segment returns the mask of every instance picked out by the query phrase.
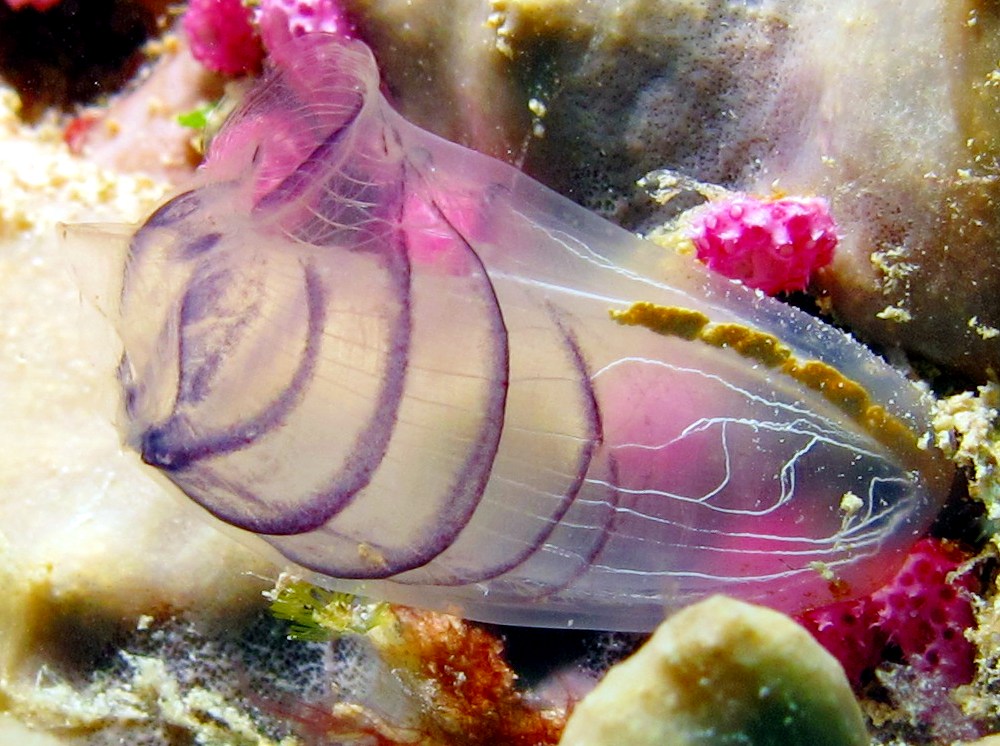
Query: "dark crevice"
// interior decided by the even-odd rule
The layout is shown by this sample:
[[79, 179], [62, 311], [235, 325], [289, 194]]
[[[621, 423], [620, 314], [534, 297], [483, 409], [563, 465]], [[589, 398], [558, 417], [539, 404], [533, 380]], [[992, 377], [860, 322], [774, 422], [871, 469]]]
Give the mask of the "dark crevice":
[[121, 88], [130, 80], [145, 59], [140, 47], [157, 29], [157, 15], [151, 6], [139, 4], [133, 0], [65, 0], [43, 13], [29, 6], [14, 11], [4, 2], [0, 2], [0, 76], [17, 90], [23, 102], [22, 116], [29, 121], [35, 120], [48, 108], [70, 109], [76, 105], [92, 102]]

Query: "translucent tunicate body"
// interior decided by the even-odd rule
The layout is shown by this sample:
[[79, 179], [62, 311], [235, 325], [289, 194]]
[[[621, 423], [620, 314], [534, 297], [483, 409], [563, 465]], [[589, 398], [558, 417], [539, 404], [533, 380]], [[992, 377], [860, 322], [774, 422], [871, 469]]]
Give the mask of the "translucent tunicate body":
[[920, 448], [926, 401], [904, 378], [841, 332], [622, 231], [503, 164], [426, 133], [400, 118], [379, 92], [375, 60], [361, 43], [315, 35], [291, 43], [218, 134], [196, 184], [155, 211], [130, 239], [119, 318], [126, 439], [196, 502], [223, 521], [258, 536], [326, 584], [392, 600], [451, 609], [485, 621], [632, 630], [655, 627], [667, 606], [720, 591], [793, 612], [877, 587], [937, 512], [948, 474], [935, 452]]

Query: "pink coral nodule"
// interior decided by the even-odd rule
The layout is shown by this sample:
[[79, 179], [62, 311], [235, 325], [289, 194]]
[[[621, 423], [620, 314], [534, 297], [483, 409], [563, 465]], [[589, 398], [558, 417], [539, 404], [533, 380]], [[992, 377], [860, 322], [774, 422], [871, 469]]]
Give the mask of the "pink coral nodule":
[[[183, 26], [195, 58], [210, 70], [226, 75], [239, 75], [257, 71], [266, 53], [273, 56], [287, 50], [289, 38], [311, 33], [329, 33], [349, 37], [353, 36], [354, 30], [338, 0], [259, 0], [250, 4], [240, 0], [191, 0], [183, 18]], [[8, 0], [8, 2], [50, 2], [54, 0]]]
[[825, 199], [817, 198], [756, 199], [745, 195], [712, 202], [699, 208], [692, 221], [689, 235], [695, 246], [698, 258], [712, 270], [771, 295], [805, 289], [814, 271], [830, 263], [838, 240], [837, 230]]
[[8, 7], [15, 11], [30, 7], [40, 12], [46, 11], [58, 5], [61, 0], [5, 0]]
[[183, 28], [188, 38], [193, 56], [208, 69], [226, 75], [238, 75], [254, 71], [261, 63], [264, 53], [260, 38], [251, 21], [252, 17], [251, 11], [238, 0], [191, 0], [182, 20]]
[[887, 658], [893, 649], [921, 674], [934, 674], [951, 687], [967, 683], [974, 677], [976, 648], [965, 636], [965, 631], [976, 624], [971, 598], [978, 587], [976, 576], [964, 566], [970, 555], [956, 545], [944, 540], [924, 538], [912, 547], [901, 569], [892, 581], [871, 595], [814, 609], [797, 618], [841, 663], [852, 684], [859, 686], [865, 674]]
[[286, 17], [288, 29], [293, 36], [301, 36], [307, 33], [332, 33], [347, 36], [353, 36], [353, 28], [338, 0], [261, 0], [257, 12], [258, 23], [263, 13], [271, 12], [276, 9], [281, 10]]

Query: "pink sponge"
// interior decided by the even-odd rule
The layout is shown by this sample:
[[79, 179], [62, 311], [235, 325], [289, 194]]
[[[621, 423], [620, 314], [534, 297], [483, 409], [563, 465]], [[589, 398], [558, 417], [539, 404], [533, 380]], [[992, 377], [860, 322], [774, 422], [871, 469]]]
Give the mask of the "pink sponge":
[[351, 36], [352, 28], [338, 0], [261, 0], [256, 17], [259, 21], [262, 14], [280, 10], [287, 19], [287, 25], [291, 35], [296, 36], [314, 32], [335, 33]]
[[850, 682], [856, 686], [860, 684], [866, 672], [873, 670], [881, 660], [887, 641], [887, 634], [878, 624], [878, 617], [870, 596], [861, 599], [831, 604], [808, 612], [798, 618], [799, 623], [806, 627], [821, 644], [841, 663]]
[[190, 0], [182, 20], [183, 29], [188, 38], [193, 56], [208, 69], [227, 75], [238, 75], [253, 71], [258, 67], [263, 57], [263, 48], [259, 37], [251, 21], [251, 11], [238, 0]]
[[826, 201], [819, 198], [787, 198], [762, 200], [745, 196], [737, 196], [712, 202], [699, 209], [692, 222], [689, 236], [694, 242], [698, 258], [710, 268], [730, 278], [739, 280], [770, 295], [804, 289], [814, 271], [830, 263], [838, 240], [837, 232]]
[[[182, 22], [195, 58], [209, 69], [227, 75], [238, 75], [257, 70], [264, 56], [265, 50], [272, 53], [288, 37], [317, 32], [351, 35], [353, 30], [338, 0], [258, 0], [253, 11], [240, 0], [190, 0]], [[30, 0], [34, 2], [49, 2], [54, 0]]]
[[977, 584], [971, 572], [960, 575], [949, 582], [948, 578], [969, 556], [949, 541], [927, 538], [915, 545], [895, 578], [883, 588], [862, 599], [834, 604], [805, 613], [798, 620], [841, 662], [852, 684], [859, 685], [865, 672], [891, 657], [894, 647], [902, 654], [903, 659], [917, 671], [932, 674], [950, 686], [969, 683], [975, 672], [975, 647], [963, 634], [975, 623], [970, 597]]
[[61, 0], [6, 0], [6, 4], [13, 10], [19, 10], [26, 7], [31, 7], [39, 11], [45, 11], [59, 4]]
[[975, 619], [970, 599], [971, 593], [975, 588], [975, 577], [969, 572], [949, 583], [946, 578], [968, 557], [958, 548], [946, 542], [926, 538], [915, 546], [892, 584], [873, 594], [872, 600], [879, 618], [879, 626], [888, 632], [890, 642], [898, 645], [904, 656], [915, 668], [934, 672], [952, 684], [969, 683], [974, 673], [975, 649], [963, 632], [974, 625]]

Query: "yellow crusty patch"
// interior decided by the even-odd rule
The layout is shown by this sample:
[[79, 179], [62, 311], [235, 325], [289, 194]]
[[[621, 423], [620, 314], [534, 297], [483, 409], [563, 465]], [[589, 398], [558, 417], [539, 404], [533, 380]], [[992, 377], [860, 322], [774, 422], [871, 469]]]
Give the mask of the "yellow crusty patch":
[[744, 325], [731, 323], [722, 323], [708, 325], [699, 336], [701, 340], [715, 346], [732, 349], [745, 357], [756, 360], [770, 367], [774, 367], [791, 359], [791, 350], [773, 335], [758, 331]]
[[871, 404], [868, 392], [858, 383], [845, 377], [841, 372], [829, 364], [813, 360], [805, 361], [789, 358], [781, 368], [782, 372], [809, 387], [821, 393], [825, 398], [854, 419], [859, 420], [863, 418]]
[[699, 311], [678, 307], [666, 307], [647, 302], [637, 302], [624, 311], [611, 310], [611, 318], [623, 325], [646, 327], [658, 333], [690, 340], [698, 338], [705, 326], [709, 324], [709, 317]]
[[642, 326], [661, 334], [692, 340], [696, 339], [714, 346], [732, 349], [745, 357], [756, 360], [772, 368], [791, 359], [791, 350], [775, 336], [735, 323], [710, 323], [709, 317], [698, 311], [686, 308], [661, 306], [648, 302], [637, 302], [624, 311], [611, 310], [610, 314], [612, 319], [623, 325]]
[[774, 335], [741, 324], [731, 323], [711, 323], [709, 318], [701, 312], [681, 307], [661, 306], [645, 301], [635, 303], [624, 311], [610, 310], [610, 317], [620, 324], [645, 327], [660, 334], [696, 341], [731, 350], [746, 358], [759, 362], [816, 391], [861, 426], [880, 443], [898, 452], [907, 452], [918, 446], [916, 434], [903, 422], [872, 401], [868, 392], [861, 384], [847, 377], [833, 366], [818, 360], [800, 360], [793, 356], [790, 348]]

